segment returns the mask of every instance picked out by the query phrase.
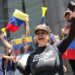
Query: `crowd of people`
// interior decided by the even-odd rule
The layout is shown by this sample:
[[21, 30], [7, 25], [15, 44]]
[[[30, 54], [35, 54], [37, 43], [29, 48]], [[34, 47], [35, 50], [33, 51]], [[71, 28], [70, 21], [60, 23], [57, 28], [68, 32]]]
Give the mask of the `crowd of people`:
[[[3, 62], [7, 62], [5, 64], [3, 64], [1, 66], [3, 65], [4, 66], [5, 65], [6, 68], [4, 69], [4, 67], [2, 67], [3, 68], [3, 71], [2, 72], [4, 73], [0, 75], [17, 75], [17, 72], [20, 75], [22, 75], [18, 70], [17, 71], [14, 64], [14, 62], [12, 61], [12, 58], [13, 56], [12, 55], [16, 53], [13, 53], [11, 42], [12, 39], [15, 39], [13, 37], [8, 38], [8, 41], [4, 38], [4, 33], [2, 33], [0, 36], [1, 39], [6, 47], [6, 55], [0, 54], [0, 57], [2, 57], [4, 60]], [[22, 36], [20, 37], [29, 36], [30, 35], [30, 29], [29, 29], [29, 17], [25, 20], [25, 23], [26, 23], [26, 31], [25, 32], [26, 32], [26, 34], [22, 34]], [[5, 72], [6, 71], [6, 73]], [[22, 51], [21, 51], [22, 52]], [[19, 72], [19, 73], [18, 72]]]
[[[63, 37], [62, 41], [61, 39], [60, 41], [59, 38], [51, 32], [51, 30], [48, 25], [47, 25], [44, 23], [37, 25], [34, 31], [35, 35], [34, 37], [34, 41], [36, 48], [36, 50], [28, 55], [26, 53], [26, 58], [24, 58], [24, 59], [28, 58], [27, 59], [25, 62], [22, 63], [27, 63], [24, 65], [21, 63], [23, 62], [21, 62], [17, 61], [17, 57], [15, 53], [12, 49], [11, 40], [15, 38], [9, 38], [8, 41], [4, 38], [4, 33], [1, 34], [0, 37], [6, 47], [6, 54], [4, 55], [5, 54], [0, 54], [0, 60], [2, 63], [0, 65], [0, 75], [17, 75], [16, 72], [17, 70], [18, 75], [31, 75], [29, 74], [34, 75], [64, 75], [64, 73], [66, 70], [65, 66], [63, 64], [62, 56], [64, 52], [65, 52], [67, 48], [74, 39], [75, 37], [75, 11], [71, 11], [70, 8], [65, 14], [65, 18], [68, 22], [68, 26], [65, 28], [61, 29], [61, 33]], [[25, 20], [26, 24], [26, 34], [22, 35], [22, 37], [29, 36], [30, 34], [29, 21], [29, 17]], [[73, 71], [73, 75], [75, 75], [74, 66], [74, 64], [75, 60], [69, 60]], [[25, 48], [26, 50], [26, 44], [20, 48], [22, 54]], [[74, 6], [75, 6], [75, 3], [71, 2], [71, 5]], [[23, 40], [21, 41], [25, 41], [27, 40]]]

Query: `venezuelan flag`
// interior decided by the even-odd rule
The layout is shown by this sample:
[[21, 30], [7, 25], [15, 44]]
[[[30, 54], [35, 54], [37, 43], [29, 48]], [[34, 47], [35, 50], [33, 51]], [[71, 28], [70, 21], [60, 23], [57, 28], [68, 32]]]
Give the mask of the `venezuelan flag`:
[[10, 18], [8, 23], [6, 27], [6, 30], [11, 31], [13, 33], [17, 31], [21, 25], [22, 24], [23, 24], [26, 19], [27, 17], [28, 19], [28, 15], [16, 9], [15, 8], [15, 12], [14, 12], [12, 17]]
[[62, 55], [63, 59], [75, 59], [75, 38], [70, 45], [68, 47], [66, 51], [63, 55], [63, 57]]

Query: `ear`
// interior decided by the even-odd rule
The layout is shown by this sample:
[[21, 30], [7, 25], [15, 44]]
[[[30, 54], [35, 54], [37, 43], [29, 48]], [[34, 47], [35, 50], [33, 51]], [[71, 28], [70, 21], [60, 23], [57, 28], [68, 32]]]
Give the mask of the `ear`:
[[50, 35], [48, 35], [48, 41], [50, 41]]

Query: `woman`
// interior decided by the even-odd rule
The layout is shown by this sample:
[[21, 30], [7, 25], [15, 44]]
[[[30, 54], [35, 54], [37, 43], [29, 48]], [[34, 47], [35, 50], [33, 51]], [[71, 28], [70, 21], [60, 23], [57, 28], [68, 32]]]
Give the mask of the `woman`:
[[36, 49], [36, 51], [29, 55], [31, 56], [28, 57], [27, 64], [24, 66], [26, 67], [22, 66], [22, 64], [16, 61], [16, 58], [13, 59], [14, 62], [17, 68], [25, 75], [29, 75], [31, 73], [33, 75], [63, 75], [64, 71], [63, 73], [63, 68], [62, 55], [66, 50], [70, 43], [71, 43], [75, 36], [75, 20], [74, 16], [75, 14], [71, 12], [72, 16], [73, 14], [71, 21], [71, 27], [69, 33], [69, 35], [63, 40], [59, 43], [55, 45], [48, 45], [50, 30], [48, 26], [44, 25], [38, 25], [35, 30], [35, 34], [37, 39], [38, 45]]

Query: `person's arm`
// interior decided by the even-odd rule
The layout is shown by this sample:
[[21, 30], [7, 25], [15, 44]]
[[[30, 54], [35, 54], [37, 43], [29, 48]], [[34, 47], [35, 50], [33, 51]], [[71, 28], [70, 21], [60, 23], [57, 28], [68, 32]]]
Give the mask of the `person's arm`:
[[25, 21], [26, 25], [26, 36], [29, 36], [30, 34], [29, 22], [29, 15], [28, 17]]
[[31, 71], [30, 72], [30, 68], [27, 64], [27, 66], [22, 66], [22, 64], [18, 63], [15, 64], [15, 65], [18, 70], [25, 75], [29, 75]]
[[[29, 59], [31, 59], [29, 58], [30, 56], [27, 54], [27, 55], [26, 54], [23, 60], [21, 59], [21, 61], [18, 61], [16, 56], [14, 56], [13, 61], [17, 69], [18, 69], [20, 72], [23, 73], [24, 75], [29, 75], [31, 71], [30, 68], [29, 62], [30, 62]], [[25, 65], [22, 63], [22, 61], [25, 62]], [[24, 60], [24, 59], [26, 59]], [[26, 58], [25, 57], [26, 57]]]
[[26, 25], [25, 30], [26, 34], [22, 34], [21, 37], [29, 36], [30, 35], [30, 31], [29, 22], [29, 15], [28, 17], [25, 21], [25, 27]]
[[1, 54], [0, 53], [0, 57], [4, 58], [8, 60], [12, 60], [13, 58], [13, 56], [9, 56]]
[[7, 42], [9, 41], [5, 40], [3, 32], [0, 36], [0, 37], [4, 44], [7, 48], [12, 49], [12, 46]]
[[[65, 37], [65, 39], [60, 42], [57, 46], [61, 54], [62, 53], [63, 54], [66, 50], [67, 48], [73, 40], [75, 37], [75, 11], [71, 11], [69, 8], [69, 11], [72, 17], [71, 20], [71, 24], [69, 33], [67, 37]], [[73, 2], [71, 2], [72, 6], [75, 6], [75, 3]]]
[[58, 42], [57, 46], [59, 50], [62, 54], [66, 51], [67, 48], [73, 40], [75, 36], [75, 18], [72, 18], [71, 21], [71, 25], [69, 33], [67, 36], [68, 37], [63, 38], [65, 39], [63, 40], [59, 43]]
[[64, 32], [65, 28], [62, 28], [61, 31], [62, 38], [64, 39]]

